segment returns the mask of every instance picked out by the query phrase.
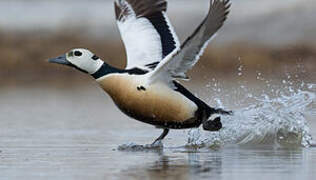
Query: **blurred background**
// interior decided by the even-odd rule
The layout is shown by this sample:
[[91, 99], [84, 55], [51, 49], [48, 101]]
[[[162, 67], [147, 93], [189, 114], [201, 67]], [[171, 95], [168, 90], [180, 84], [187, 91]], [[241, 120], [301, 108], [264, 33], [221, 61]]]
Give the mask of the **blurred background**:
[[[47, 63], [47, 59], [62, 54], [75, 47], [82, 47], [90, 49], [104, 60], [115, 66], [124, 67], [125, 61], [125, 53], [116, 24], [113, 9], [113, 2], [109, 0], [92, 0], [88, 1], [80, 0], [0, 0], [0, 76], [1, 88], [21, 86], [39, 85], [52, 82], [59, 83], [86, 83], [91, 80], [86, 76], [71, 69]], [[255, 73], [259, 71], [267, 76], [271, 76], [282, 79], [287, 74], [296, 72], [298, 68], [304, 67], [306, 73], [298, 72], [302, 77], [315, 82], [316, 64], [316, 21], [314, 21], [316, 4], [311, 0], [286, 0], [280, 1], [268, 0], [264, 1], [242, 0], [233, 0], [233, 5], [228, 20], [195, 68], [191, 73], [193, 80], [206, 82], [213, 78], [235, 78], [239, 66], [242, 65], [247, 77], [256, 79]], [[168, 14], [182, 42], [191, 34], [204, 17], [208, 9], [208, 1], [176, 0], [170, 0]]]
[[[47, 59], [61, 55], [73, 48], [81, 47], [89, 49], [110, 64], [123, 68], [125, 64], [126, 54], [115, 22], [113, 0], [0, 0], [0, 179], [34, 179], [34, 177], [49, 177], [53, 179], [71, 179], [78, 176], [84, 179], [103, 179], [108, 176], [120, 174], [125, 178], [145, 179], [142, 177], [174, 177], [178, 178], [199, 177], [204, 173], [213, 172], [205, 176], [207, 180], [211, 176], [229, 178], [237, 176], [241, 179], [263, 178], [255, 172], [273, 172], [265, 176], [293, 179], [303, 178], [307, 179], [315, 176], [314, 168], [316, 151], [302, 149], [279, 151], [260, 148], [253, 150], [228, 148], [217, 152], [196, 154], [181, 149], [175, 153], [173, 149], [163, 153], [146, 153], [132, 154], [115, 151], [119, 144], [126, 142], [149, 143], [162, 132], [150, 126], [130, 119], [120, 112], [92, 78], [87, 75], [70, 68], [48, 63]], [[208, 138], [222, 142], [252, 144], [269, 143], [278, 147], [283, 144], [298, 146], [310, 146], [312, 136], [316, 136], [315, 110], [316, 74], [316, 0], [232, 0], [232, 7], [228, 19], [216, 38], [208, 47], [200, 61], [190, 72], [191, 81], [182, 83], [211, 106], [219, 106], [236, 111], [236, 116], [232, 119], [224, 120], [224, 130], [219, 134], [206, 134]], [[169, 0], [168, 15], [182, 43], [201, 22], [208, 10], [208, 0]], [[182, 145], [186, 143], [187, 131], [172, 131], [164, 142], [169, 146]]]

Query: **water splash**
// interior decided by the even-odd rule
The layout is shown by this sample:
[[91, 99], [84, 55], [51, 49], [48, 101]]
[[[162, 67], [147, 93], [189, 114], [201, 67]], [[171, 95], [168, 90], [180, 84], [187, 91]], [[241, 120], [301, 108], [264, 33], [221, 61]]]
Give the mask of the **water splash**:
[[[209, 132], [194, 130], [196, 132], [190, 132], [187, 147], [207, 147], [228, 144], [269, 144], [279, 146], [299, 146], [308, 147], [314, 145], [307, 121], [307, 117], [316, 117], [316, 84], [308, 83], [292, 78], [298, 78], [298, 75], [294, 75], [286, 74], [286, 78], [275, 85], [271, 83], [274, 80], [267, 80], [261, 72], [257, 72], [256, 80], [265, 83], [265, 88], [257, 95], [247, 86], [247, 82], [238, 82], [239, 88], [234, 92], [227, 92], [227, 98], [232, 97], [232, 94], [237, 95], [243, 94], [244, 97], [233, 103], [238, 107], [243, 107], [236, 110], [233, 116], [227, 117], [222, 117], [223, 129], [219, 132]], [[224, 104], [220, 98], [215, 98], [218, 107], [224, 108]], [[216, 93], [216, 87], [220, 86], [216, 80], [216, 86], [210, 87]], [[242, 68], [238, 67], [238, 72], [241, 72]]]
[[192, 130], [189, 134], [189, 140], [187, 146], [195, 146], [202, 147], [235, 143], [233, 144], [269, 144], [283, 146], [301, 146], [308, 147], [312, 145], [312, 138], [309, 132], [309, 128], [306, 121], [306, 115], [313, 115], [314, 111], [313, 104], [315, 103], [316, 97], [315, 93], [306, 91], [299, 91], [290, 95], [283, 95], [279, 97], [271, 99], [266, 95], [262, 97], [264, 99], [256, 98], [257, 103], [255, 103], [247, 107], [235, 111], [233, 116], [227, 117], [222, 117], [223, 129], [219, 132], [208, 132], [196, 130]]

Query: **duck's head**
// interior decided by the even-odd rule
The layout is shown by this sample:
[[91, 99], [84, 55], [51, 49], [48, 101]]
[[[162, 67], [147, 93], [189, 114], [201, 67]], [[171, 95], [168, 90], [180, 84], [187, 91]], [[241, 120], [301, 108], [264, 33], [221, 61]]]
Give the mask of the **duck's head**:
[[82, 49], [78, 48], [79, 49], [75, 49], [71, 50], [65, 54], [56, 58], [53, 58], [49, 59], [49, 62], [54, 63], [71, 66], [72, 67], [74, 67], [79, 70], [90, 74], [94, 74], [96, 72], [101, 68], [104, 63], [102, 60], [90, 51], [86, 49]]

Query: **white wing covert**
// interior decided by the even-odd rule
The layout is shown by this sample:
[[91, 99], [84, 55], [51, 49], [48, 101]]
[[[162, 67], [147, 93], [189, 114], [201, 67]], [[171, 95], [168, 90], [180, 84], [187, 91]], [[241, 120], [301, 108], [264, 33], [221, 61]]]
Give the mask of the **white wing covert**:
[[149, 85], [157, 81], [165, 81], [169, 82], [173, 80], [178, 78], [187, 79], [186, 72], [194, 66], [197, 62], [208, 44], [213, 38], [218, 30], [222, 27], [224, 22], [226, 19], [229, 12], [230, 5], [229, 0], [211, 0], [209, 12], [207, 16], [201, 24], [189, 38], [182, 44], [180, 49], [175, 50], [166, 57], [164, 59], [157, 67], [157, 68], [148, 75]]
[[134, 68], [137, 67], [142, 69], [153, 70], [158, 65], [161, 60], [175, 49], [179, 47], [180, 45], [178, 38], [173, 29], [166, 14], [167, 6], [167, 2], [164, 0], [117, 0], [115, 3], [115, 10], [117, 22], [127, 54], [127, 64], [126, 69]]

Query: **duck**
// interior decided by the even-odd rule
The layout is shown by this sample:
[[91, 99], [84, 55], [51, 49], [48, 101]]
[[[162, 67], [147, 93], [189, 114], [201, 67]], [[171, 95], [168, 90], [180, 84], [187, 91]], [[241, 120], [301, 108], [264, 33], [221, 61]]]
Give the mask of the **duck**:
[[[162, 133], [152, 144], [160, 142], [166, 137], [170, 129], [180, 129], [197, 128], [202, 126], [205, 131], [218, 131], [222, 128], [221, 115], [232, 115], [233, 111], [228, 111], [221, 108], [213, 108], [197, 97], [180, 83], [181, 80], [190, 80], [186, 74], [198, 61], [209, 43], [216, 35], [217, 31], [222, 27], [228, 15], [231, 4], [229, 0], [210, 0], [209, 10], [207, 16], [191, 35], [181, 44], [167, 15], [167, 0], [116, 0], [114, 3], [115, 14], [117, 25], [123, 41], [127, 55], [127, 66], [123, 69], [112, 66], [101, 59], [89, 50], [82, 48], [75, 48], [60, 56], [49, 59], [49, 62], [70, 66], [93, 77], [104, 91], [110, 96], [116, 106], [125, 114], [131, 118], [154, 126], [163, 130]], [[219, 115], [214, 119], [210, 119], [214, 115]]]

